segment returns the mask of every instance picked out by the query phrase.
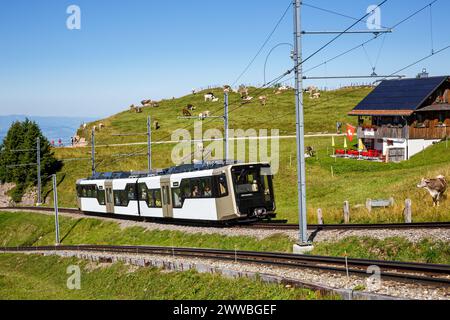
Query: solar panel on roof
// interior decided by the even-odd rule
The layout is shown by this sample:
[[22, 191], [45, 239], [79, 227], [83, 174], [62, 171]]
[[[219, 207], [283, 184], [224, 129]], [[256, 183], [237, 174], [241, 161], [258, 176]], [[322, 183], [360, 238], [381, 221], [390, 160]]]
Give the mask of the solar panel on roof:
[[362, 111], [367, 110], [417, 110], [431, 94], [447, 80], [448, 76], [443, 76], [441, 77], [435, 77], [419, 79], [388, 80], [381, 82], [379, 86], [376, 88], [354, 108], [354, 111], [358, 110]]

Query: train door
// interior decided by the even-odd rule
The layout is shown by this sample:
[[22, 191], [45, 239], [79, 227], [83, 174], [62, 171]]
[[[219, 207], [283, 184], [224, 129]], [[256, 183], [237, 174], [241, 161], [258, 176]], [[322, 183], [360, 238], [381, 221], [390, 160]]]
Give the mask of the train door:
[[106, 207], [107, 213], [114, 213], [114, 204], [113, 189], [113, 185], [112, 181], [106, 181], [105, 184], [105, 188], [106, 198], [105, 196]]
[[165, 178], [161, 178], [161, 189], [162, 197], [163, 217], [166, 218], [173, 218], [173, 208], [171, 198], [171, 194], [170, 177], [163, 177]]

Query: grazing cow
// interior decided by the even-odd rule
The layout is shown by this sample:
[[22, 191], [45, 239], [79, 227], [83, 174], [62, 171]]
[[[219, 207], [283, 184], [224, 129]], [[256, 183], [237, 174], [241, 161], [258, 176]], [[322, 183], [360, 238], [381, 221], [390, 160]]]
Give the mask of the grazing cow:
[[204, 95], [205, 102], [209, 101], [213, 101], [213, 103], [215, 99], [217, 99], [212, 92], [210, 92]]
[[317, 93], [310, 93], [310, 99], [320, 99], [321, 95], [321, 93], [319, 92], [315, 92]]
[[309, 157], [313, 157], [315, 156], [315, 152], [313, 148], [314, 147], [308, 146], [306, 147], [306, 151], [305, 155], [309, 158]]
[[99, 126], [99, 130], [101, 130], [105, 128], [105, 125], [102, 123], [100, 123]]
[[203, 114], [204, 117], [209, 117], [211, 113], [210, 111], [204, 111]]
[[244, 100], [249, 96], [249, 92], [248, 88], [243, 85], [241, 85], [238, 90], [238, 93], [242, 96], [240, 97]]
[[149, 106], [152, 102], [152, 100], [142, 100], [141, 103], [144, 107], [147, 106]]
[[249, 96], [245, 96], [247, 97], [243, 98], [243, 101], [247, 102], [251, 102], [249, 101], [253, 100], [253, 97]]
[[260, 103], [261, 103], [262, 106], [266, 106], [268, 98], [266, 97], [268, 96], [263, 95], [265, 96], [261, 96], [258, 98]]
[[196, 93], [196, 89], [192, 89], [191, 93], [192, 91], [192, 95], [196, 95], [197, 91]]
[[155, 130], [159, 130], [160, 128], [159, 122], [158, 121], [154, 121], [153, 124]]
[[447, 182], [444, 176], [440, 175], [435, 179], [427, 179], [423, 178], [421, 182], [417, 185], [418, 188], [422, 188], [428, 191], [430, 194], [433, 200], [433, 206], [439, 206], [440, 204], [440, 200], [447, 190], [448, 186]]
[[191, 112], [186, 108], [185, 107], [182, 111], [183, 115], [184, 116], [188, 117], [192, 116]]
[[191, 111], [195, 111], [196, 109], [196, 107], [191, 104], [188, 104], [186, 107], [187, 110]]

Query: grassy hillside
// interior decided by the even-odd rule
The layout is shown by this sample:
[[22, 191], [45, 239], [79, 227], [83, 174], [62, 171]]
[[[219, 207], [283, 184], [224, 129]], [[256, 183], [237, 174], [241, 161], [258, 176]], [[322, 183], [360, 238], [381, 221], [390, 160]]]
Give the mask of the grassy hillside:
[[[266, 284], [261, 282], [248, 279], [226, 279], [218, 275], [202, 274], [192, 271], [178, 273], [174, 272], [164, 272], [154, 268], [137, 268], [118, 263], [110, 265], [91, 263], [73, 258], [48, 257], [29, 255], [0, 254], [0, 300], [67, 300], [71, 299], [102, 300], [190, 300], [194, 299], [203, 300], [234, 300], [239, 299], [248, 300], [301, 300], [336, 299], [336, 297], [324, 296], [311, 290], [287, 288], [281, 285]], [[81, 271], [80, 290], [68, 290], [67, 285], [68, 275], [66, 271], [68, 267], [74, 265], [79, 266]]]
[[[450, 221], [450, 201], [444, 201], [441, 208], [431, 208], [431, 199], [424, 190], [419, 190], [415, 186], [422, 177], [432, 177], [442, 174], [450, 176], [450, 152], [445, 142], [428, 149], [411, 160], [400, 164], [388, 164], [331, 158], [331, 138], [306, 138], [306, 144], [314, 147], [317, 151], [317, 158], [307, 160], [307, 183], [308, 219], [310, 223], [316, 222], [316, 212], [319, 207], [324, 210], [325, 223], [339, 223], [343, 221], [342, 212], [343, 201], [349, 200], [352, 207], [351, 218], [352, 222], [401, 222], [405, 198], [413, 199], [413, 221]], [[188, 126], [192, 129], [192, 121], [177, 119], [183, 107], [190, 103], [197, 106], [196, 114], [208, 110], [222, 109], [222, 102], [214, 103], [204, 103], [202, 93], [177, 99], [162, 101], [159, 108], [146, 108], [142, 114], [131, 113], [128, 110], [101, 121], [107, 127], [96, 135], [97, 145], [104, 145], [129, 142], [145, 142], [145, 136], [135, 136], [119, 137], [113, 134], [126, 133], [141, 133], [146, 131], [146, 116], [150, 114], [159, 121], [162, 128], [153, 134], [154, 141], [170, 139], [170, 134], [174, 130]], [[230, 127], [246, 129], [253, 128], [279, 129], [281, 135], [295, 134], [294, 113], [294, 99], [292, 91], [277, 96], [270, 92], [268, 105], [264, 108], [256, 102], [243, 106], [231, 114]], [[325, 92], [320, 100], [311, 100], [305, 97], [305, 123], [307, 132], [335, 132], [335, 121], [356, 121], [346, 115], [369, 91], [369, 89], [345, 89], [332, 92]], [[280, 144], [280, 169], [275, 179], [275, 191], [279, 217], [288, 219], [292, 222], [297, 222], [296, 183], [296, 151], [295, 139], [281, 139]], [[146, 156], [118, 157], [113, 155], [145, 153], [147, 147], [145, 145], [97, 147], [98, 171], [139, 170], [146, 170]], [[89, 161], [67, 161], [60, 177], [62, 181], [59, 188], [61, 205], [74, 207], [76, 203], [74, 188], [76, 179], [89, 176], [91, 166]], [[157, 144], [153, 148], [153, 166], [159, 168], [172, 166], [171, 155], [173, 145]], [[363, 208], [367, 199], [389, 198], [394, 196], [396, 203], [393, 208], [375, 210], [370, 214]], [[90, 156], [90, 148], [56, 149], [56, 155], [62, 159], [85, 158]], [[219, 120], [205, 121], [204, 129], [214, 127], [221, 130], [223, 123]], [[233, 104], [238, 98], [234, 93], [230, 99], [233, 111]], [[338, 146], [343, 144], [344, 137], [336, 138]], [[221, 97], [220, 90], [215, 90], [216, 95]], [[334, 177], [331, 173], [333, 167]]]

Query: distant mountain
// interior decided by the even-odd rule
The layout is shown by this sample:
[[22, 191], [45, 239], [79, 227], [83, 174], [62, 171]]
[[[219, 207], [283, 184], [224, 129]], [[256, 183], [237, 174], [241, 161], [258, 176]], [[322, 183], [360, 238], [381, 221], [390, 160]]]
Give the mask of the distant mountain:
[[56, 144], [60, 138], [64, 144], [70, 143], [71, 137], [75, 135], [76, 131], [82, 123], [94, 121], [96, 119], [88, 117], [84, 118], [78, 117], [44, 117], [36, 116], [14, 115], [8, 115], [6, 116], [0, 116], [0, 142], [5, 137], [11, 124], [16, 121], [23, 121], [27, 118], [38, 123], [44, 135], [49, 141], [54, 140]]

